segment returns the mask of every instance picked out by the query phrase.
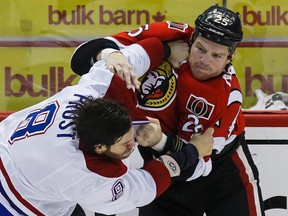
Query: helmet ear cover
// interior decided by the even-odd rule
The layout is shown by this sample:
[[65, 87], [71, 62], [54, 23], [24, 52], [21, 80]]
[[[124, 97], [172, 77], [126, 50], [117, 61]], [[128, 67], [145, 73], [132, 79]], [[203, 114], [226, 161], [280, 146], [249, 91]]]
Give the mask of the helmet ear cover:
[[207, 39], [219, 44], [224, 45], [229, 47], [229, 54], [228, 59], [231, 60], [234, 52], [237, 46], [241, 41], [243, 37], [242, 27], [239, 12], [236, 13], [226, 8], [220, 7], [217, 4], [212, 6], [205, 11], [196, 18], [195, 23], [195, 29], [191, 39], [190, 44], [191, 45], [199, 35]]

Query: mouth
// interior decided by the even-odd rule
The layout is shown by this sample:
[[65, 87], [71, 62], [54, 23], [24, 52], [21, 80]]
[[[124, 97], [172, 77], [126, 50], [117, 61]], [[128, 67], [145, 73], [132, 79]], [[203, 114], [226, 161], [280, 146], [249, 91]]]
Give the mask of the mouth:
[[131, 148], [130, 148], [125, 151], [125, 154], [129, 154], [129, 155], [133, 153], [135, 149], [135, 147]]
[[197, 64], [196, 67], [198, 70], [205, 71], [209, 71], [209, 69], [207, 67], [200, 64]]
[[194, 77], [198, 80], [206, 80], [207, 76], [209, 76], [210, 71], [209, 68], [206, 67], [202, 65], [195, 65], [195, 68], [192, 68], [192, 72]]
[[135, 148], [133, 148], [129, 151], [132, 153], [134, 152]]

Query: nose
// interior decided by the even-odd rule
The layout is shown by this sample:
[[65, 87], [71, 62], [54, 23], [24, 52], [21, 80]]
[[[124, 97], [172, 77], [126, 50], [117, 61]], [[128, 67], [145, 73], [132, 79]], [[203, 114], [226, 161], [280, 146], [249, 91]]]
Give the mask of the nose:
[[209, 62], [209, 56], [207, 54], [203, 54], [200, 58], [201, 62], [203, 62], [205, 64]]
[[136, 144], [134, 139], [130, 140], [127, 144], [127, 147], [130, 148], [134, 148]]

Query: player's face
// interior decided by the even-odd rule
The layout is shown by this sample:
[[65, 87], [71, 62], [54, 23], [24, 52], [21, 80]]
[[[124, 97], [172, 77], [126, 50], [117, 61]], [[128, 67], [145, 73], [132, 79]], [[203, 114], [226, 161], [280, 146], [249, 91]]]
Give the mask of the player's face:
[[204, 81], [217, 76], [222, 72], [225, 67], [229, 62], [228, 56], [229, 54], [229, 47], [211, 41], [206, 39], [199, 35], [194, 42], [191, 47], [190, 53], [188, 61], [193, 74], [194, 78], [200, 81]]
[[117, 140], [115, 144], [114, 144], [109, 148], [108, 148], [104, 154], [105, 154], [110, 157], [117, 159], [124, 159], [130, 156], [134, 149], [135, 149], [134, 133], [134, 129], [132, 126], [131, 129], [125, 134]]

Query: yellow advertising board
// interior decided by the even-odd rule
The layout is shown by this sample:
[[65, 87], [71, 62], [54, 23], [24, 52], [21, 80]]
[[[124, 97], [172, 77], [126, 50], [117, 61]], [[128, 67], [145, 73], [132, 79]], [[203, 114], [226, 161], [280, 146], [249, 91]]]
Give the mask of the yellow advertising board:
[[36, 48], [0, 48], [0, 57], [1, 61], [0, 65], [2, 77], [1, 82], [1, 88], [0, 97], [1, 99], [0, 110], [16, 110], [21, 109], [47, 98], [62, 90], [66, 86], [76, 84], [80, 78], [77, 75], [73, 74], [70, 68], [70, 58], [75, 48]]
[[259, 40], [265, 38], [268, 40], [279, 40], [283, 39], [287, 40], [288, 32], [284, 30], [288, 24], [288, 1], [284, 0], [279, 0], [275, 1], [265, 0], [258, 1], [252, 0], [245, 0], [241, 1], [235, 0], [227, 0], [227, 7], [231, 9], [240, 13], [242, 20], [244, 35], [245, 39]]
[[180, 0], [176, 2], [172, 0], [139, 1], [127, 0], [83, 0], [67, 1], [45, 0], [40, 1], [30, 0], [17, 0], [13, 1], [0, 1], [0, 8], [2, 17], [6, 17], [8, 21], [0, 23], [1, 37], [7, 37], [60, 36], [69, 39], [76, 37], [81, 37], [104, 36], [116, 32], [130, 29], [146, 23], [157, 21], [169, 20], [187, 23], [193, 25], [195, 19], [198, 15], [212, 4], [217, 3], [222, 6], [225, 1], [227, 7], [235, 11], [239, 12], [242, 18], [245, 38], [287, 38], [288, 33], [282, 29], [288, 25], [288, 2], [285, 0], [280, 0], [273, 2], [266, 0], [259, 1], [251, 0], [238, 1], [238, 0], [215, 1], [211, 2], [203, 1]]
[[[40, 1], [30, 0], [17, 0], [13, 1], [0, 1], [1, 16], [6, 18], [7, 22], [0, 22], [0, 69], [2, 74], [0, 96], [1, 101], [0, 110], [17, 110], [38, 102], [54, 94], [67, 85], [76, 84], [79, 78], [70, 70], [70, 58], [76, 46], [81, 42], [94, 38], [101, 37], [121, 31], [131, 30], [146, 23], [169, 20], [188, 23], [193, 26], [197, 16], [212, 4], [211, 2], [203, 1], [180, 0], [176, 2], [171, 0], [159, 1], [105, 0], [82, 0], [68, 1], [44, 0]], [[288, 92], [286, 59], [288, 55], [288, 33], [287, 29], [288, 21], [288, 1], [280, 0], [273, 3], [267, 0], [261, 2], [249, 0], [244, 1], [228, 0], [227, 1], [213, 1], [221, 5], [225, 2], [227, 7], [240, 13], [244, 31], [244, 39], [237, 51], [234, 61], [234, 65], [238, 74], [243, 92], [244, 100], [244, 108], [248, 108], [256, 103], [256, 99], [253, 93], [254, 89], [261, 88], [267, 95], [277, 91]]]
[[287, 59], [288, 51], [287, 47], [281, 48], [272, 48], [246, 47], [248, 48], [240, 47], [237, 51], [236, 55], [234, 59], [233, 64], [235, 67], [237, 74], [239, 78], [244, 100], [243, 105], [244, 108], [248, 108], [255, 104], [257, 100], [254, 91], [257, 89], [261, 89], [267, 94], [271, 94], [276, 92], [281, 91], [288, 93], [288, 74]]
[[[142, 1], [126, 0], [83, 0], [67, 1], [45, 0], [38, 1], [34, 0], [16, 0], [14, 1], [1, 1], [0, 5], [1, 15], [9, 20], [9, 22], [0, 22], [1, 35], [7, 37], [19, 37], [23, 36], [27, 37], [38, 36], [43, 37], [50, 36], [55, 37], [59, 36], [68, 39], [80, 37], [99, 37], [108, 35], [115, 32], [128, 30], [147, 23], [158, 21], [170, 20], [181, 22], [186, 22], [192, 26], [196, 17], [212, 4], [205, 1], [200, 2], [198, 1], [180, 0], [176, 2], [172, 0], [158, 0], [152, 1], [146, 0]], [[222, 1], [218, 1], [212, 2], [221, 5]]]

